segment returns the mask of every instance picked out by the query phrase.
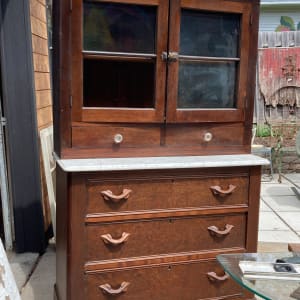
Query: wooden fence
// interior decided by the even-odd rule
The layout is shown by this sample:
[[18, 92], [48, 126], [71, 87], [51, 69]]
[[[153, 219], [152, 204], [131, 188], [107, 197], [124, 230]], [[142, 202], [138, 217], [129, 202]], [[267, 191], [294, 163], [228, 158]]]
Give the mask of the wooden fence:
[[[277, 50], [285, 53], [289, 52], [293, 52], [293, 59], [294, 63], [290, 65], [286, 65], [287, 73], [290, 75], [282, 74], [287, 76], [292, 75], [288, 71], [293, 71], [293, 78], [287, 78], [287, 80], [294, 80], [295, 84], [291, 84], [291, 88], [297, 90], [296, 92], [300, 93], [300, 86], [296, 83], [300, 83], [300, 31], [294, 31], [290, 32], [260, 32], [258, 45], [259, 51], [256, 85], [256, 92], [254, 116], [254, 122], [259, 124], [266, 123], [274, 124], [275, 123], [300, 123], [300, 103], [292, 105], [279, 103], [271, 105], [265, 98], [262, 88], [263, 81], [268, 78], [261, 78], [266, 76], [261, 73], [261, 64], [270, 64], [270, 61], [264, 62], [266, 49], [273, 48], [272, 56]], [[277, 68], [277, 72], [282, 72], [286, 69], [275, 60], [274, 64], [278, 64], [272, 68]], [[278, 82], [282, 81], [281, 78]], [[278, 90], [281, 88], [279, 85]], [[273, 83], [273, 89], [275, 83]]]

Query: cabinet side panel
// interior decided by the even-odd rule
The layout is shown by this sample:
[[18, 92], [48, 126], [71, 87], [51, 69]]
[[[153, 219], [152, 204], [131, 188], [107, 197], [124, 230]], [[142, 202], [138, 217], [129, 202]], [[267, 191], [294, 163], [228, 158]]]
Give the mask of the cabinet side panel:
[[68, 269], [69, 282], [68, 283], [68, 296], [67, 300], [81, 300], [86, 299], [85, 295], [84, 270], [83, 272], [84, 262], [84, 252], [87, 246], [87, 242], [85, 238], [85, 228], [84, 217], [86, 213], [87, 192], [86, 191], [85, 176], [80, 173], [73, 173], [70, 175], [69, 192], [69, 207], [68, 207], [70, 214], [69, 222], [70, 226], [68, 235], [70, 240], [69, 244]]
[[58, 299], [63, 300], [67, 300], [67, 276], [68, 274], [67, 269], [68, 261], [67, 263], [68, 245], [68, 206], [67, 202], [68, 197], [67, 192], [67, 173], [63, 172], [57, 164], [56, 173], [56, 212], [57, 216], [56, 243], [56, 287], [57, 295]]
[[62, 148], [71, 147], [71, 132], [70, 103], [71, 101], [70, 96], [70, 79], [69, 70], [71, 66], [70, 59], [70, 55], [71, 51], [70, 46], [70, 20], [69, 22], [70, 16], [70, 5], [69, 1], [53, 0], [53, 65], [52, 69], [53, 79], [53, 111], [54, 133], [54, 148], [56, 153], [61, 156]]
[[259, 13], [260, 1], [253, 1], [250, 22], [250, 40], [249, 51], [248, 70], [247, 99], [245, 114], [245, 126], [246, 128], [244, 138], [245, 143], [248, 147], [248, 152], [251, 152], [251, 146], [252, 130], [251, 132], [253, 120], [254, 100], [255, 94], [256, 88], [255, 90], [256, 80], [255, 82], [256, 74], [257, 59], [258, 47], [258, 37], [259, 17]]
[[246, 246], [247, 252], [257, 252], [258, 229], [259, 215], [260, 197], [261, 175], [261, 166], [251, 167], [250, 172], [249, 197], [249, 205], [247, 231], [247, 237]]

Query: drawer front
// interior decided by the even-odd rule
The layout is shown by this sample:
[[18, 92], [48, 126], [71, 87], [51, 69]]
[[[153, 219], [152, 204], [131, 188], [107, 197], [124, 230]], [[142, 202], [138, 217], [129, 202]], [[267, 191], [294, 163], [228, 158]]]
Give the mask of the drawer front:
[[184, 178], [164, 179], [154, 178], [146, 179], [105, 181], [101, 182], [88, 183], [88, 202], [87, 213], [98, 213], [145, 210], [160, 209], [193, 207], [216, 207], [216, 206], [248, 204], [248, 194], [249, 178], [246, 176], [238, 177], [200, 178]]
[[[224, 272], [217, 262], [212, 260], [179, 265], [171, 265], [130, 270], [86, 275], [86, 282], [87, 286], [85, 299], [92, 300], [120, 299], [125, 300], [139, 300], [143, 299], [148, 300], [152, 299], [167, 300], [181, 300], [220, 299], [244, 299], [241, 288], [227, 276], [224, 278]], [[218, 279], [213, 279], [214, 273], [220, 278]], [[113, 297], [109, 293], [116, 293]], [[212, 274], [209, 277], [208, 273]]]
[[160, 127], [156, 126], [107, 126], [103, 125], [103, 126], [97, 125], [99, 126], [76, 126], [72, 127], [72, 147], [83, 148], [95, 148], [100, 147], [110, 149], [114, 148], [119, 149], [117, 148], [144, 147], [151, 147], [160, 145], [161, 131]]
[[242, 125], [238, 124], [238, 125], [215, 124], [210, 126], [173, 126], [169, 125], [166, 130], [166, 146], [185, 146], [189, 145], [198, 146], [208, 147], [213, 146], [219, 146], [226, 147], [236, 145], [243, 145], [244, 133], [244, 129]]
[[238, 214], [236, 215], [225, 215], [219, 216], [171, 218], [143, 221], [130, 222], [95, 225], [86, 225], [87, 235], [86, 261], [94, 261], [114, 259], [144, 256], [205, 250], [236, 247], [245, 248], [246, 214]]

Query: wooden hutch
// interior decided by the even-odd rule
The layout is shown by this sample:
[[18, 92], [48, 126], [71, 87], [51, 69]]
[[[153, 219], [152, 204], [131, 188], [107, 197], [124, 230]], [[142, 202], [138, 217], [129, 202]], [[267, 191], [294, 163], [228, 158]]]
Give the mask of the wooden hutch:
[[55, 151], [58, 158], [57, 175], [57, 268], [56, 297], [60, 300], [84, 300], [112, 299], [137, 300], [244, 299], [248, 297], [223, 271], [215, 260], [216, 254], [249, 251], [256, 251], [257, 243], [260, 179], [260, 168], [266, 161], [250, 154], [257, 43], [259, 0], [56, 0], [54, 4], [55, 29], [54, 34], [54, 117]]

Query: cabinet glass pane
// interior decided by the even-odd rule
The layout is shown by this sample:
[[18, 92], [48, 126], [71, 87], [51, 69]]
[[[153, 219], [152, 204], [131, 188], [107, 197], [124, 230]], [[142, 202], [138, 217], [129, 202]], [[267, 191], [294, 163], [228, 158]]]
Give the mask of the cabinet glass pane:
[[192, 10], [183, 9], [181, 14], [180, 49], [180, 54], [194, 56], [221, 57], [226, 57], [237, 58], [239, 54], [240, 24], [240, 15], [234, 14], [214, 13]]
[[87, 2], [84, 3], [84, 27], [83, 31], [84, 37], [84, 50], [95, 51], [125, 52], [144, 53], [155, 53], [156, 25], [156, 7], [148, 6], [111, 3]]
[[179, 77], [178, 100], [178, 108], [234, 108], [236, 105], [236, 97], [235, 93], [236, 89], [236, 77], [237, 63], [235, 62], [190, 62], [181, 62], [179, 68]]
[[128, 108], [154, 108], [154, 95], [155, 85], [154, 81], [155, 75], [155, 62], [135, 62], [84, 59], [84, 98], [83, 102], [85, 107], [97, 107]]

